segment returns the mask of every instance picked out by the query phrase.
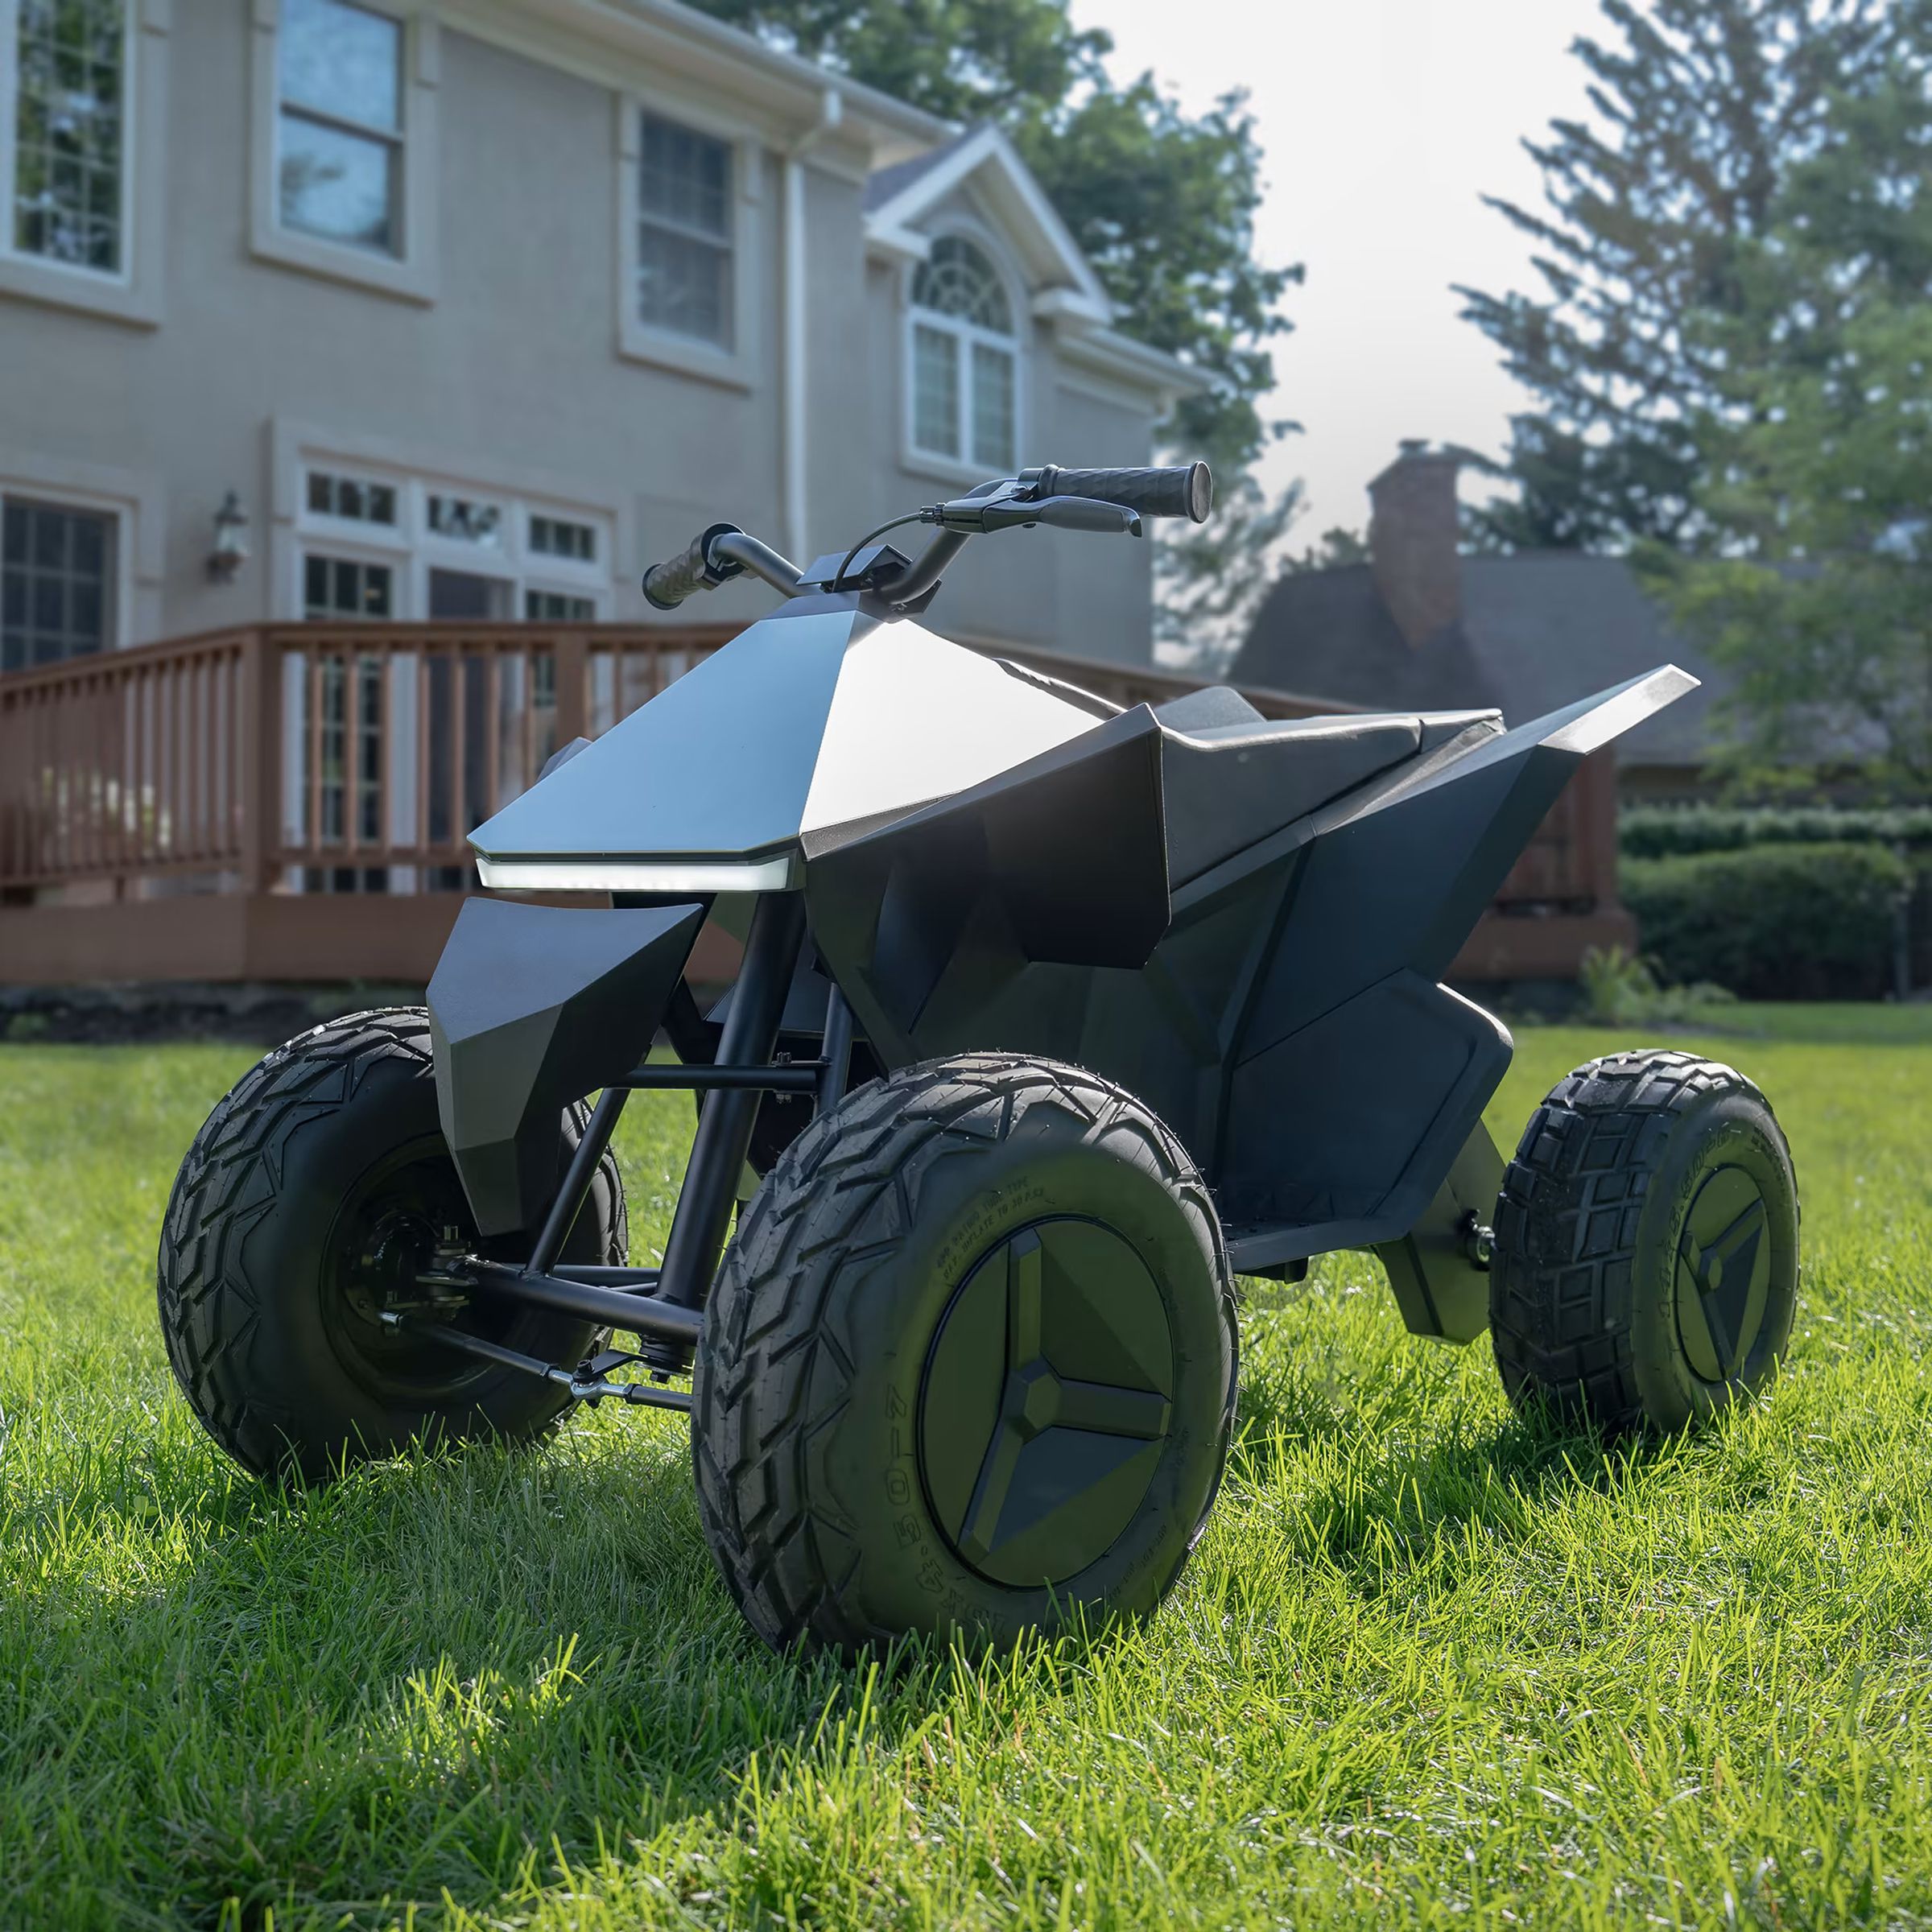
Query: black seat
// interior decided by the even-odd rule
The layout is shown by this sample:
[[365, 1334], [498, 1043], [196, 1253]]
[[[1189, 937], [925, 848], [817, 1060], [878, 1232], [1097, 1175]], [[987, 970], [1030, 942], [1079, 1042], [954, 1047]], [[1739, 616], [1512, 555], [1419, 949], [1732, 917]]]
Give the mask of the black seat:
[[1342, 716], [1284, 721], [1267, 721], [1233, 691], [1212, 687], [1155, 708], [1163, 728], [1162, 773], [1170, 884], [1179, 885], [1360, 783], [1415, 755], [1424, 742], [1424, 720], [1413, 714]]

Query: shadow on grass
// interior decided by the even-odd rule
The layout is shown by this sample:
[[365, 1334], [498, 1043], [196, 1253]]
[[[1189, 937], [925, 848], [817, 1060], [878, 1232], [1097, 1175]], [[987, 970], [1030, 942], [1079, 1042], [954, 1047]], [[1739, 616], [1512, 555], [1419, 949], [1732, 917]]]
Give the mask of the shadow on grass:
[[[774, 1657], [744, 1628], [704, 1549], [679, 1445], [592, 1429], [535, 1451], [485, 1448], [369, 1466], [327, 1490], [288, 1491], [254, 1483], [183, 1447], [154, 1476], [85, 1472], [73, 1491], [7, 1499], [52, 1558], [0, 1600], [0, 1669], [16, 1719], [0, 1740], [0, 1843], [91, 1842], [79, 1864], [119, 1923], [384, 1923], [444, 1894], [490, 1919], [512, 1896], [558, 1879], [557, 1858], [588, 1864], [605, 1848], [650, 1843], [695, 1818], [733, 1830], [749, 1765], [793, 1762], [865, 1695], [865, 1675], [832, 1661]], [[873, 1735], [890, 1745], [898, 1720], [919, 1709], [917, 1662], [874, 1711]], [[23, 1894], [21, 1923], [48, 1914]]]
[[1550, 1407], [1471, 1426], [1452, 1407], [1436, 1414], [1420, 1399], [1391, 1427], [1385, 1415], [1369, 1427], [1304, 1379], [1291, 1374], [1270, 1377], [1243, 1388], [1230, 1477], [1261, 1487], [1295, 1488], [1296, 1465], [1305, 1461], [1311, 1480], [1298, 1500], [1296, 1540], [1307, 1558], [1333, 1563], [1363, 1588], [1375, 1592], [1425, 1558], [1439, 1570], [1479, 1560], [1480, 1549], [1529, 1536], [1542, 1513], [1566, 1493], [1587, 1489], [1607, 1494], [1633, 1471], [1654, 1459], [1664, 1446], [1649, 1437], [1610, 1439]]

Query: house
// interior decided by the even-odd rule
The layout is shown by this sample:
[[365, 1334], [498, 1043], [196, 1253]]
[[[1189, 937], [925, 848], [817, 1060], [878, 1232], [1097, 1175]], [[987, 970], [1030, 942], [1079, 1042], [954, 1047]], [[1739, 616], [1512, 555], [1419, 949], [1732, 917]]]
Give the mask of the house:
[[[716, 521], [736, 522], [803, 562], [905, 510], [1031, 462], [1127, 465], [1150, 460], [1154, 426], [1199, 378], [1118, 331], [1095, 274], [1003, 134], [959, 128], [663, 0], [0, 0], [0, 980], [424, 976], [472, 875], [463, 834], [526, 784], [557, 743], [613, 724], [768, 604], [749, 579], [663, 617], [641, 597], [640, 572]], [[1072, 650], [1093, 678], [1152, 678], [1150, 547], [1020, 539], [960, 560], [935, 620], [961, 640], [1026, 654]]]
[[1234, 681], [1280, 687], [1384, 708], [1498, 706], [1511, 724], [1536, 717], [1666, 663], [1676, 663], [1703, 680], [1702, 687], [1631, 731], [1616, 745], [1618, 791], [1625, 800], [1667, 802], [1699, 796], [1702, 769], [1712, 748], [1711, 705], [1730, 688], [1730, 679], [1700, 649], [1672, 633], [1623, 559], [1566, 551], [1472, 556], [1459, 554], [1456, 456], [1414, 442], [1370, 485], [1369, 562], [1283, 576], [1260, 608], [1233, 667]]
[[[1155, 426], [1199, 378], [1119, 331], [1093, 271], [1003, 135], [954, 126], [663, 0], [0, 0], [0, 982], [423, 980], [474, 877], [464, 835], [529, 784], [556, 745], [609, 728], [766, 606], [761, 586], [730, 584], [668, 618], [645, 605], [638, 577], [714, 521], [733, 521], [805, 561], [908, 509], [1029, 463], [1127, 466], [1150, 460]], [[931, 621], [955, 638], [1049, 668], [1125, 704], [1174, 696], [1191, 683], [1153, 667], [1149, 546], [1034, 536], [968, 551]], [[1539, 863], [1573, 917], [1596, 916], [1604, 829], [1580, 819], [1557, 826]], [[1530, 927], [1500, 910], [1469, 975], [1530, 973], [1570, 927]], [[1308, 701], [1253, 690], [1266, 716], [1307, 715]]]
[[[0, 0], [0, 513], [5, 524], [2, 671], [249, 623], [291, 620], [643, 621], [638, 572], [717, 519], [741, 523], [803, 562], [902, 510], [1026, 462], [1146, 462], [1154, 426], [1195, 376], [1117, 331], [1096, 276], [1003, 135], [959, 129], [663, 0]], [[946, 618], [963, 635], [1137, 664], [1150, 658], [1150, 578], [1146, 547], [1034, 541], [964, 563], [948, 586]], [[742, 621], [762, 606], [756, 588], [733, 587], [708, 601], [705, 618]]]

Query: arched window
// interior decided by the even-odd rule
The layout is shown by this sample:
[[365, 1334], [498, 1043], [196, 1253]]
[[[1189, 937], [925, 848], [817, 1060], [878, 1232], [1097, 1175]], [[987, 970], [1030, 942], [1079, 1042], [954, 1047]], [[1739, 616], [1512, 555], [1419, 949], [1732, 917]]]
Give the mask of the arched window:
[[922, 453], [970, 464], [989, 474], [1010, 473], [1015, 464], [1018, 346], [1010, 302], [1005, 285], [982, 249], [961, 237], [939, 237], [913, 277], [909, 320], [912, 394], [912, 444]]

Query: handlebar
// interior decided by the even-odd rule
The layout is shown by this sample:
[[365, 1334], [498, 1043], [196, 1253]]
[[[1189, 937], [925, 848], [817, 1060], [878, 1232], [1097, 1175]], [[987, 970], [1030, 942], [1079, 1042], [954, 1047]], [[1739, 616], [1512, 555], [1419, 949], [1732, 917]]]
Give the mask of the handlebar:
[[1071, 496], [1114, 503], [1146, 515], [1187, 518], [1198, 524], [1206, 522], [1213, 506], [1212, 473], [1205, 461], [1173, 466], [1074, 470], [1050, 464], [1021, 473], [1022, 489], [1030, 484], [1035, 497]]
[[[961, 498], [910, 513], [872, 533], [874, 537], [904, 522], [939, 524], [939, 532], [912, 564], [889, 551], [894, 568], [865, 576], [865, 586], [894, 608], [923, 607], [945, 569], [972, 535], [1036, 524], [1105, 534], [1139, 535], [1141, 516], [1162, 516], [1205, 522], [1212, 507], [1212, 477], [1206, 463], [1170, 466], [1083, 469], [1045, 465], [985, 483]], [[657, 610], [671, 611], [698, 591], [709, 589], [749, 571], [790, 598], [832, 588], [857, 588], [842, 577], [859, 546], [839, 563], [837, 552], [804, 572], [732, 523], [710, 526], [679, 555], [651, 567], [642, 576], [643, 595]]]

